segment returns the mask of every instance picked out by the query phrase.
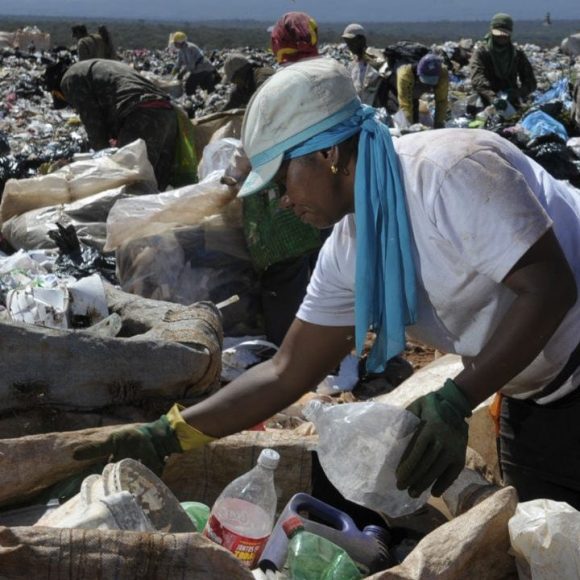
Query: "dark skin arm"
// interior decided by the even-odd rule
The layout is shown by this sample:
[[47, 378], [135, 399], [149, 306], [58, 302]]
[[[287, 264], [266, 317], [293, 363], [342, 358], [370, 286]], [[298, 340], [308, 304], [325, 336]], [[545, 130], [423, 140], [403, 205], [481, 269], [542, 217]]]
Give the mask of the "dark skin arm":
[[249, 428], [266, 419], [290, 405], [304, 394], [318, 385], [322, 380], [354, 347], [354, 329], [350, 327], [332, 327], [315, 325], [295, 319], [277, 353], [272, 359], [252, 368], [208, 399], [183, 411], [182, 416], [190, 424], [207, 435], [221, 437]]
[[478, 355], [466, 363], [465, 369], [454, 379], [474, 407], [501, 388], [530, 364], [546, 344], [577, 299], [577, 290], [573, 274], [553, 232], [549, 230], [530, 248], [501, 282], [516, 294], [516, 298], [489, 341]]
[[[502, 387], [529, 364], [541, 350], [577, 299], [574, 278], [553, 232], [549, 231], [520, 259], [502, 282], [518, 295], [494, 334], [479, 355], [468, 362], [465, 369], [454, 379], [475, 406]], [[274, 358], [251, 369], [210, 398], [182, 412], [184, 419], [202, 432], [215, 437], [222, 437], [250, 427], [270, 417], [292, 403], [319, 383], [353, 347], [354, 331], [352, 327], [326, 327], [295, 320], [287, 334], [281, 348]]]

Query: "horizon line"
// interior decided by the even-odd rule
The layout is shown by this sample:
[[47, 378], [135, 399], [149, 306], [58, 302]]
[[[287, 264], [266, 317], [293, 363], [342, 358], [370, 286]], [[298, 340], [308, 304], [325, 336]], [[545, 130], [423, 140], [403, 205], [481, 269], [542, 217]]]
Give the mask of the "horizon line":
[[[163, 18], [154, 16], [140, 17], [124, 17], [102, 16], [85, 16], [70, 14], [48, 15], [50, 14], [0, 14], [0, 18], [10, 18], [56, 20], [64, 18], [92, 20], [125, 21], [147, 21], [181, 23], [201, 23], [246, 22], [254, 22], [258, 24], [271, 24], [271, 19], [261, 20], [253, 18], [215, 18], [193, 19]], [[489, 23], [489, 19], [448, 19], [428, 20], [395, 20], [391, 19], [384, 21], [367, 21], [360, 19], [359, 22], [374, 25], [394, 24], [435, 23], [464, 22], [462, 23]], [[317, 18], [317, 22], [322, 22], [330, 24], [342, 24], [353, 21], [352, 19], [340, 20], [324, 20]], [[580, 22], [580, 18], [558, 18], [551, 20], [552, 24], [559, 22], [565, 22], [576, 21]], [[518, 19], [518, 23], [529, 22], [543, 22], [543, 17], [529, 19]]]

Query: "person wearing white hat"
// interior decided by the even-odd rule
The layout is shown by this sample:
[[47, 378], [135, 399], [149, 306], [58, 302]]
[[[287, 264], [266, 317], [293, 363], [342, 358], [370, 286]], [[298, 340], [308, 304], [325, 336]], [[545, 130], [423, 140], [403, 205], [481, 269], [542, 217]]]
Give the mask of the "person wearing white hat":
[[352, 80], [359, 97], [364, 104], [376, 106], [381, 106], [381, 101], [383, 97], [380, 90], [384, 80], [379, 73], [380, 63], [368, 52], [366, 30], [361, 24], [355, 23], [350, 23], [345, 29], [342, 34], [342, 38], [353, 56], [353, 60], [349, 68]]
[[241, 138], [252, 168], [238, 194], [248, 197], [275, 182], [283, 205], [305, 222], [320, 227], [337, 224], [322, 250], [306, 296], [276, 356], [256, 366], [205, 401], [140, 428], [128, 427], [114, 434], [106, 444], [74, 452], [83, 459], [142, 453], [143, 448], [159, 454], [196, 445], [250, 427], [277, 413], [311, 389], [353, 348], [362, 353], [369, 329], [377, 336], [367, 357], [367, 368], [378, 372], [390, 358], [403, 351], [407, 335], [440, 350], [463, 356], [464, 369], [433, 392], [420, 397], [407, 408], [422, 421], [397, 470], [397, 484], [415, 497], [427, 488], [437, 497], [454, 481], [465, 463], [469, 417], [473, 408], [496, 392], [502, 390], [501, 457], [506, 482], [516, 485], [522, 501], [540, 496], [580, 505], [580, 459], [574, 446], [565, 443], [580, 439], [579, 350], [580, 303], [577, 299], [580, 280], [580, 196], [570, 185], [556, 180], [506, 140], [488, 131], [450, 129], [406, 135], [393, 143], [388, 128], [375, 118], [376, 110], [360, 103], [346, 68], [331, 59], [313, 59], [292, 64], [274, 75], [254, 96], [246, 111]]

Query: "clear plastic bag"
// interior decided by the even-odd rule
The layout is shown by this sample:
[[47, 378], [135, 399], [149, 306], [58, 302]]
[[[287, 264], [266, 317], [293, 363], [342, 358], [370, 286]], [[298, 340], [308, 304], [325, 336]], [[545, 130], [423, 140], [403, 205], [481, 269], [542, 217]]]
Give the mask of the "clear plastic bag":
[[[235, 194], [228, 186], [220, 184], [218, 175], [213, 175], [214, 179], [155, 195], [141, 196], [118, 200], [112, 208], [107, 219], [107, 237], [104, 251], [112, 251], [131, 241], [167, 232], [183, 226], [200, 226], [216, 215], [224, 215], [228, 220], [228, 225], [242, 226], [241, 203], [235, 199]], [[242, 249], [247, 259], [249, 259], [244, 243]]]
[[318, 455], [326, 476], [345, 498], [353, 502], [386, 514], [390, 517], [398, 517], [412, 513], [425, 504], [430, 492], [425, 492], [418, 498], [411, 498], [408, 493], [397, 489], [395, 471], [406, 448], [420, 422], [416, 416], [401, 408], [377, 402], [353, 403], [334, 406], [325, 405], [319, 401], [312, 401], [304, 410], [305, 417], [314, 423], [319, 433]]

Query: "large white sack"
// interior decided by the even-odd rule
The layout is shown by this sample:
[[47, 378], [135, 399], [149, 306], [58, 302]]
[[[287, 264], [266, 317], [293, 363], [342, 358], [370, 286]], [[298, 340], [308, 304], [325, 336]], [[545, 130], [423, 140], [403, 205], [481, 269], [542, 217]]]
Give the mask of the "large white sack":
[[141, 138], [108, 156], [76, 161], [50, 174], [24, 179], [11, 179], [6, 182], [0, 206], [0, 222], [2, 223], [14, 216], [43, 207], [69, 203], [109, 189], [136, 182], [149, 182], [156, 186], [156, 181], [152, 167], [147, 157], [146, 144]]
[[539, 499], [518, 504], [515, 514], [509, 521], [508, 525], [512, 549], [515, 553], [520, 579], [547, 580], [580, 578], [580, 551], [579, 547], [580, 529], [580, 513], [565, 502], [558, 502], [546, 499]]

